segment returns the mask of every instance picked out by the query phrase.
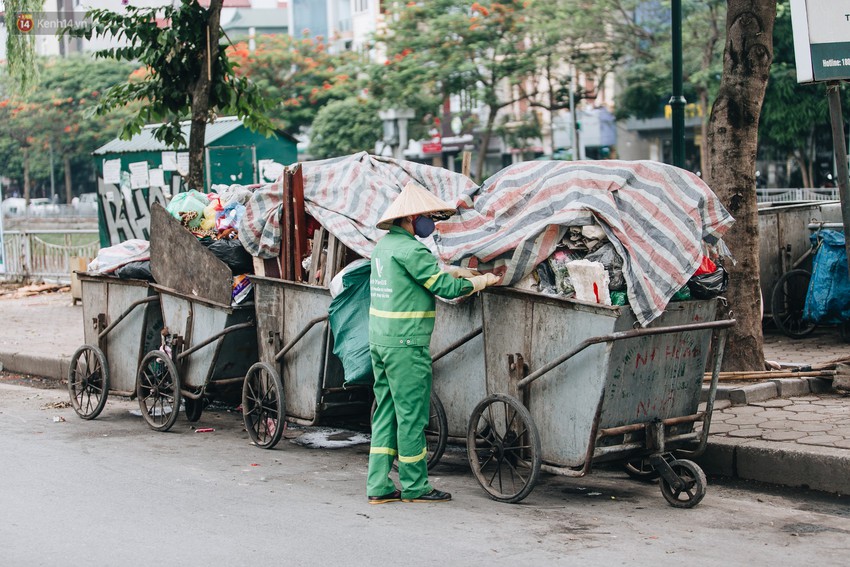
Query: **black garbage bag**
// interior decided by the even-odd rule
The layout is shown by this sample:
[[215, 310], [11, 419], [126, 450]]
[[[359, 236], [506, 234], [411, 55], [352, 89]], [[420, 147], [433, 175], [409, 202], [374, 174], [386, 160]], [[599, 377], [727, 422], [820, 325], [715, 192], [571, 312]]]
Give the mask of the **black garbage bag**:
[[717, 265], [717, 269], [712, 273], [693, 276], [687, 283], [689, 289], [692, 297], [696, 299], [710, 299], [718, 296], [726, 291], [728, 283], [728, 273], [721, 265]]
[[150, 260], [146, 260], [144, 261], [130, 262], [118, 268], [115, 272], [116, 276], [122, 279], [134, 279], [150, 281], [154, 281], [150, 266]]
[[253, 274], [253, 259], [249, 252], [244, 248], [239, 239], [219, 240], [205, 238], [200, 240], [201, 244], [205, 245], [215, 256], [221, 260], [231, 268], [233, 274]]

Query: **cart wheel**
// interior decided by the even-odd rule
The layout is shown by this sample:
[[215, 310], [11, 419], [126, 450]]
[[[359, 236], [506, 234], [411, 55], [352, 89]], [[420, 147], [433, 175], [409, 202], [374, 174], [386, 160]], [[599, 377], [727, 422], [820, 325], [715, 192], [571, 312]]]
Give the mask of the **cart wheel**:
[[430, 398], [429, 413], [429, 421], [425, 429], [426, 440], [427, 444], [427, 466], [428, 470], [432, 469], [438, 463], [444, 452], [447, 444], [448, 434], [448, 428], [447, 419], [444, 407], [440, 399], [432, 390]]
[[205, 402], [203, 398], [195, 399], [184, 397], [183, 401], [185, 413], [188, 421], [193, 423], [199, 421], [202, 415], [205, 406]]
[[657, 470], [654, 469], [651, 465], [649, 459], [636, 459], [624, 463], [624, 470], [630, 477], [634, 479], [648, 482], [653, 481], [660, 476]]
[[679, 477], [685, 486], [675, 491], [662, 476], [660, 482], [661, 492], [670, 505], [677, 508], [691, 508], [697, 505], [705, 496], [707, 483], [703, 470], [693, 461], [682, 459], [673, 461], [668, 464]]
[[[444, 407], [439, 398], [432, 390], [430, 398], [429, 415], [429, 421], [425, 429], [427, 452], [427, 469], [430, 470], [437, 465], [445, 450], [447, 444], [448, 434], [448, 425]], [[370, 422], [376, 409], [376, 402], [373, 398], [370, 414]], [[394, 461], [392, 467], [396, 472], [398, 469], [397, 461]]]
[[254, 444], [262, 449], [271, 449], [280, 441], [284, 427], [284, 392], [281, 379], [276, 371], [269, 365], [259, 361], [248, 370], [242, 389], [242, 409], [245, 428]]
[[792, 338], [801, 338], [810, 334], [817, 325], [803, 320], [803, 313], [811, 275], [807, 270], [797, 269], [783, 274], [776, 283], [772, 293], [771, 309], [773, 319], [776, 325], [783, 333]]
[[512, 503], [519, 502], [531, 493], [538, 479], [541, 463], [541, 451], [539, 434], [528, 410], [515, 398], [502, 394], [490, 395], [480, 402], [473, 411], [468, 427], [467, 447], [470, 466], [480, 485], [495, 500]]
[[82, 345], [73, 355], [70, 362], [68, 380], [68, 386], [71, 404], [76, 412], [81, 418], [89, 420], [96, 418], [104, 408], [108, 396], [109, 384], [109, 373], [105, 356], [99, 348], [88, 345]]
[[137, 375], [136, 386], [136, 392], [142, 415], [152, 429], [160, 431], [167, 431], [173, 426], [177, 419], [181, 400], [180, 379], [173, 361], [164, 352], [157, 350], [147, 353], [142, 361]]

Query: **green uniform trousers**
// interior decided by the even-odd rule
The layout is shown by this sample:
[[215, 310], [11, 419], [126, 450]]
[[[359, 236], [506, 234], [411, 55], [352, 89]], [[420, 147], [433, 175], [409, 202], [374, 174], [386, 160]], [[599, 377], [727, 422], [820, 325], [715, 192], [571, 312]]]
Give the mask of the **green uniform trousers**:
[[389, 475], [394, 459], [398, 456], [398, 475], [404, 500], [416, 498], [433, 490], [428, 481], [427, 460], [427, 444], [424, 431], [429, 420], [430, 398], [432, 375], [429, 346], [391, 347], [370, 344], [375, 382], [374, 387], [376, 408], [372, 421], [372, 432], [367, 481], [367, 496], [381, 496], [397, 490]]

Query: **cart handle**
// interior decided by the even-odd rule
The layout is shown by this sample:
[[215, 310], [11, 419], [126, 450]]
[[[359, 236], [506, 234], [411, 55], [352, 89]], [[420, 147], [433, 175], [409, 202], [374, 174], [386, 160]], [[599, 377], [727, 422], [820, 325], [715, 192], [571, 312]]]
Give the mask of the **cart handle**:
[[287, 354], [304, 335], [318, 323], [328, 320], [329, 316], [330, 315], [327, 314], [317, 317], [308, 322], [306, 326], [288, 343], [274, 356], [275, 361], [278, 362]]
[[517, 387], [521, 389], [593, 344], [613, 342], [637, 337], [706, 329], [722, 329], [731, 327], [736, 324], [736, 319], [726, 319], [718, 321], [661, 327], [639, 329], [624, 331], [593, 337], [586, 339], [565, 354], [530, 374], [517, 383]]
[[478, 327], [478, 328], [463, 336], [440, 352], [432, 358], [432, 364], [435, 363], [442, 358], [482, 333], [483, 331], [483, 327]]
[[114, 321], [98, 334], [98, 340], [102, 339], [138, 306], [144, 304], [159, 301], [159, 295], [154, 295], [134, 302]]
[[255, 323], [251, 322], [237, 324], [229, 327], [213, 335], [196, 345], [178, 354], [177, 360], [180, 360], [207, 346], [221, 337], [232, 332], [243, 329], [255, 327]]

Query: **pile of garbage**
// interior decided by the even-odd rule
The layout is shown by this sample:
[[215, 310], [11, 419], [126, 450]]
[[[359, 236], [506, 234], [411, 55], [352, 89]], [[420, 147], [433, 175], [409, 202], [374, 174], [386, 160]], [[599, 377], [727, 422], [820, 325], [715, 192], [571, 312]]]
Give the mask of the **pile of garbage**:
[[[623, 273], [623, 260], [601, 226], [595, 223], [588, 225], [566, 227], [566, 232], [558, 243], [554, 252], [532, 272], [512, 287], [518, 289], [556, 296], [567, 297], [604, 305], [625, 305], [629, 303], [626, 279]], [[726, 290], [729, 276], [720, 262], [716, 263], [709, 257], [707, 249], [700, 265], [687, 283], [672, 296], [671, 301], [683, 301], [691, 299], [708, 299], [718, 296]]]
[[[184, 228], [198, 238], [198, 242], [229, 267], [233, 275], [233, 304], [241, 303], [251, 295], [252, 287], [248, 276], [254, 273], [252, 256], [246, 251], [238, 237], [239, 227], [245, 213], [245, 204], [251, 197], [254, 186], [230, 185], [217, 185], [210, 194], [192, 190], [174, 195], [165, 210], [182, 224]], [[142, 239], [131, 239], [119, 244], [101, 249], [97, 257], [87, 266], [90, 274], [112, 274], [123, 279], [135, 279], [154, 281], [150, 265], [150, 242]]]

